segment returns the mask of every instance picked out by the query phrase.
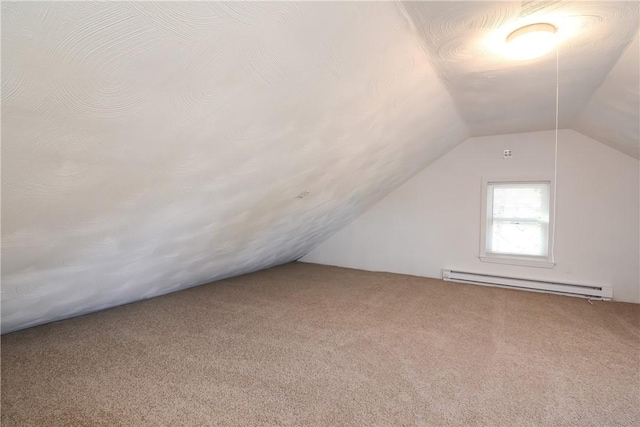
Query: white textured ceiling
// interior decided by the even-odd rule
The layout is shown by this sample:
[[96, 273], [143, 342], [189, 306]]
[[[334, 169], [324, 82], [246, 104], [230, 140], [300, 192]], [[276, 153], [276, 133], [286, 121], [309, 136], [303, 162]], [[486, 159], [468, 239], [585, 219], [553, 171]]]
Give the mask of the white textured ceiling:
[[[562, 38], [559, 48], [560, 116], [560, 127], [567, 127], [581, 111], [594, 91], [598, 88], [627, 46], [638, 33], [640, 3], [607, 1], [589, 2], [507, 1], [479, 2], [404, 2], [403, 6], [420, 36], [427, 52], [453, 98], [460, 114], [468, 125], [473, 135], [489, 135], [553, 129], [555, 124], [556, 84], [556, 50], [543, 57], [525, 61], [512, 61], [499, 52], [500, 44], [510, 32], [523, 25], [538, 22], [548, 22], [556, 25]], [[636, 73], [639, 66], [636, 55], [634, 63], [624, 64], [625, 68], [632, 66]]]
[[637, 36], [626, 50], [620, 59], [571, 125], [576, 130], [636, 158], [640, 158], [640, 48], [639, 37]]
[[[548, 3], [508, 3], [446, 2], [435, 4], [361, 3], [49, 2], [2, 2], [2, 332], [10, 331], [164, 293], [296, 259], [439, 156], [473, 134], [518, 132], [553, 127], [554, 58], [516, 64], [482, 54], [473, 43], [504, 23], [545, 8]], [[586, 16], [583, 34], [566, 44], [561, 61], [561, 111], [565, 123], [582, 112], [587, 121], [608, 103], [607, 90], [593, 94], [637, 31], [637, 3], [554, 4], [556, 9]], [[626, 107], [617, 120], [630, 129], [632, 107]], [[627, 130], [616, 143], [623, 150], [635, 136]], [[638, 58], [625, 56], [618, 67], [630, 67]]]
[[[2, 328], [4, 332], [79, 314], [294, 260], [440, 155], [464, 140], [469, 133], [396, 3], [168, 3], [2, 2]], [[304, 190], [311, 192], [304, 199], [295, 197]]]

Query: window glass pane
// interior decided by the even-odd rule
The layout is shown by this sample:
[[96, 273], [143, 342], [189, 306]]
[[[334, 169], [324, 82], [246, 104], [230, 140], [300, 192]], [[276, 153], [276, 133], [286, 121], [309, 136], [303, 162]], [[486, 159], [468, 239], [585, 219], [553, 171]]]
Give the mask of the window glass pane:
[[547, 221], [548, 216], [547, 207], [547, 192], [548, 192], [546, 184], [511, 184], [507, 185], [493, 185], [493, 217], [497, 219], [515, 218]]
[[495, 254], [546, 257], [548, 253], [549, 204], [549, 182], [532, 182], [518, 183], [494, 182], [487, 185], [486, 251]]
[[493, 224], [491, 244], [490, 252], [508, 254], [522, 255], [547, 256], [546, 228], [543, 224], [532, 222], [521, 223], [509, 221], [499, 221], [495, 220]]

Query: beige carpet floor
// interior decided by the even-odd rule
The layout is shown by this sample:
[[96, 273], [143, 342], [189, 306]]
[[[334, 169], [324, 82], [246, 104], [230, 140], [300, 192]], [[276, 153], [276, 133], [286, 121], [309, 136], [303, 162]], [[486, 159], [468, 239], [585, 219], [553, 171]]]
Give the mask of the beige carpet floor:
[[640, 305], [588, 301], [584, 299], [442, 282], [438, 280], [295, 263], [96, 313], [2, 336], [2, 426], [43, 425], [159, 426], [236, 425], [398, 426], [403, 425], [566, 426], [640, 425]]

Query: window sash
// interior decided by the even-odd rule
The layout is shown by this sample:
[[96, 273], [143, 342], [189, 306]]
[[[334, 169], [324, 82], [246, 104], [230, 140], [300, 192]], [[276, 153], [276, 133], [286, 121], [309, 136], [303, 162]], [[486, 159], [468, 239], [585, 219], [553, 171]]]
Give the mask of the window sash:
[[[487, 243], [486, 253], [499, 255], [503, 255], [525, 257], [539, 257], [546, 258], [548, 255], [548, 223], [539, 221], [529, 221], [523, 222], [521, 221], [515, 222], [499, 220], [494, 220], [490, 226], [490, 239]], [[510, 250], [499, 250], [494, 247], [494, 224], [516, 225], [520, 224], [535, 225], [539, 225], [539, 234], [537, 238], [540, 243], [538, 247], [539, 249], [538, 253], [524, 251]]]

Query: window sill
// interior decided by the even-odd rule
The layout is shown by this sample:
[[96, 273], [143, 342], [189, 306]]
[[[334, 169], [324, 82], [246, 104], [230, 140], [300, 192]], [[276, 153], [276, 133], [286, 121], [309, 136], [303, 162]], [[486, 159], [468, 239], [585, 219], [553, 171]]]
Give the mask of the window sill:
[[542, 260], [524, 259], [508, 257], [486, 256], [479, 256], [480, 260], [483, 262], [497, 263], [504, 264], [516, 265], [533, 267], [546, 268], [552, 268], [556, 265], [554, 262]]

